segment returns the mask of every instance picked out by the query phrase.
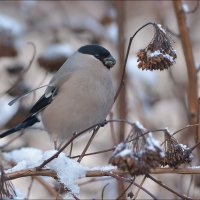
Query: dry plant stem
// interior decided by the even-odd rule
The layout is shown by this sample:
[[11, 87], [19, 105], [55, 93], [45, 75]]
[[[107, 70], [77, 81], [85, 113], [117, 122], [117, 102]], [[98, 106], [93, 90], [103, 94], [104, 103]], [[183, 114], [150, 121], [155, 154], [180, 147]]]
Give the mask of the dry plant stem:
[[[37, 170], [36, 168], [30, 168], [32, 169], [21, 170], [16, 172], [8, 173], [5, 174], [5, 180], [13, 180], [19, 178], [31, 176], [44, 176], [51, 177], [55, 179], [57, 179], [57, 175], [55, 171], [47, 169], [41, 169]], [[150, 172], [150, 174], [200, 174], [200, 168], [198, 167], [188, 167], [186, 168], [177, 168], [179, 169], [171, 168], [160, 168], [152, 169]], [[111, 176], [111, 174], [115, 174], [119, 176], [124, 176], [129, 175], [129, 172], [125, 172], [120, 170], [112, 170], [108, 171], [96, 170], [88, 170], [86, 173], [85, 177], [90, 177], [94, 178], [96, 177]]]
[[27, 43], [33, 47], [33, 54], [31, 59], [28, 65], [28, 67], [21, 72], [18, 78], [12, 86], [7, 90], [0, 94], [0, 96], [3, 96], [13, 90], [21, 81], [24, 75], [27, 73], [31, 66], [34, 60], [36, 53], [36, 47], [34, 43], [30, 42]]
[[[198, 123], [197, 118], [198, 120], [198, 114], [197, 116], [198, 109], [198, 105], [197, 76], [197, 72], [195, 67], [195, 63], [193, 55], [192, 47], [191, 42], [189, 37], [189, 33], [186, 24], [186, 16], [183, 10], [182, 9], [182, 1], [180, 0], [176, 0], [178, 1], [173, 1], [178, 25], [181, 38], [182, 45], [185, 57], [186, 65], [187, 65], [188, 81], [188, 104], [190, 115], [190, 124], [194, 124]], [[200, 131], [197, 130], [200, 129], [200, 127], [198, 127], [198, 129], [194, 127], [193, 130], [196, 135], [196, 141], [197, 143], [200, 139]], [[200, 148], [198, 148], [198, 154], [200, 158]]]
[[192, 199], [188, 197], [187, 197], [184, 195], [182, 195], [173, 190], [164, 184], [160, 181], [159, 181], [148, 174], [147, 176], [146, 174], [146, 176], [155, 182], [159, 185], [171, 192], [177, 196], [181, 198], [187, 200], [185, 199], [190, 200]]
[[194, 176], [192, 175], [191, 174], [190, 181], [187, 192], [187, 196], [189, 196], [189, 194], [191, 191], [192, 184], [194, 179]]
[[101, 197], [102, 200], [104, 199], [104, 195], [106, 187], [110, 184], [108, 182], [103, 188], [102, 190]]
[[120, 84], [115, 95], [114, 101], [116, 101], [117, 98], [120, 92], [120, 91], [124, 84], [125, 80], [125, 74], [126, 66], [129, 55], [132, 42], [134, 38], [139, 31], [145, 27], [149, 25], [154, 25], [154, 23], [150, 22], [146, 24], [141, 27], [136, 31], [132, 37], [130, 37], [128, 47], [126, 52], [125, 61], [123, 66], [123, 70], [121, 78]]
[[75, 139], [82, 134], [96, 127], [97, 126], [101, 126], [99, 125], [95, 125], [93, 126], [92, 126], [80, 132], [75, 135], [73, 135], [73, 137], [64, 145], [60, 148], [58, 152], [53, 155], [53, 156], [46, 160], [38, 167], [36, 168], [39, 169], [43, 168], [43, 167], [54, 159], [58, 157], [61, 152]]
[[[137, 199], [138, 194], [139, 196], [140, 188], [138, 188], [138, 189], [134, 195], [134, 199]], [[146, 179], [146, 174], [143, 178], [141, 183], [140, 184], [141, 187], [144, 183]]]
[[129, 122], [126, 120], [110, 120], [97, 124], [96, 124], [80, 132], [75, 135], [73, 135], [71, 139], [64, 145], [60, 148], [58, 152], [53, 155], [53, 156], [46, 160], [39, 166], [36, 168], [39, 169], [43, 168], [43, 167], [54, 159], [58, 157], [61, 152], [73, 141], [78, 137], [84, 133], [95, 128], [96, 126], [96, 128], [99, 127], [103, 125], [105, 125], [110, 122], [119, 122], [126, 123], [132, 125], [133, 125], [133, 123]]
[[154, 199], [157, 200], [158, 200], [156, 197], [147, 190], [138, 184], [133, 181], [133, 179], [127, 179], [119, 176], [119, 175], [111, 173], [109, 173], [111, 177], [115, 178], [117, 180], [121, 181], [128, 182], [136, 186], [137, 187], [138, 187], [145, 192]]
[[119, 197], [115, 198], [118, 200], [119, 200], [124, 196], [125, 196], [126, 193], [131, 186], [132, 186], [133, 182], [131, 182], [128, 186], [122, 193]]
[[[123, 65], [124, 59], [125, 45], [124, 26], [126, 20], [125, 17], [125, 1], [116, 1], [115, 3], [117, 12], [117, 16], [118, 32], [118, 51], [119, 65], [118, 76], [118, 80], [120, 80], [121, 74], [125, 73], [123, 74], [125, 80], [126, 78], [126, 72], [123, 72]], [[121, 90], [121, 95], [118, 96], [118, 100], [117, 109], [118, 113], [117, 113], [120, 118], [126, 119], [127, 114], [126, 101], [126, 89], [124, 86]], [[118, 128], [117, 130], [117, 134], [118, 138], [117, 139], [118, 143], [122, 142], [124, 141], [125, 131], [125, 125], [124, 123], [120, 123]], [[125, 186], [123, 182], [118, 182], [118, 193], [121, 194], [125, 194], [122, 192], [125, 190]], [[121, 197], [121, 199], [125, 199], [125, 196], [123, 195]]]
[[[33, 176], [35, 180], [37, 180], [49, 193], [50, 194], [55, 198], [58, 196], [58, 194], [56, 190], [52, 187], [45, 181], [40, 177], [34, 176]], [[63, 199], [59, 194], [59, 196], [58, 198], [61, 199], [59, 200]]]
[[29, 199], [29, 198], [31, 191], [34, 180], [33, 176], [32, 178], [31, 176], [31, 181], [29, 186], [28, 189], [27, 195], [27, 199]]
[[[110, 130], [112, 139], [113, 145], [116, 145], [117, 144], [117, 140], [115, 134], [115, 130], [113, 124], [114, 123], [110, 123]], [[113, 118], [113, 113], [111, 112], [109, 116], [109, 119], [112, 120]]]
[[73, 149], [73, 142], [72, 140], [70, 147], [69, 157], [71, 158], [72, 153]]
[[[116, 148], [113, 148], [115, 147], [107, 149], [100, 151], [94, 152], [85, 154], [84, 157], [87, 156], [99, 154], [112, 151]], [[82, 155], [78, 155], [76, 156], [72, 156], [69, 158], [75, 159], [73, 158], [78, 158]]]
[[84, 149], [82, 153], [78, 159], [77, 162], [81, 162], [81, 161], [85, 155], [85, 154], [93, 140], [97, 133], [100, 127], [96, 127], [98, 128], [94, 129], [92, 135], [89, 140]]

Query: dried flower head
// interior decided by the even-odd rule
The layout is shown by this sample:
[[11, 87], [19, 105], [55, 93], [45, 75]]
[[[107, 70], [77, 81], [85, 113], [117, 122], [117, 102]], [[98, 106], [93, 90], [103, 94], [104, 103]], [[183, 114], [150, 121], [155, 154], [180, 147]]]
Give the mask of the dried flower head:
[[172, 137], [167, 129], [165, 132], [165, 140], [166, 138], [165, 147], [165, 155], [162, 160], [161, 163], [161, 165], [165, 166], [168, 165], [171, 167], [176, 167], [179, 165], [186, 163], [190, 163], [192, 160], [192, 156], [191, 151], [186, 145], [180, 144], [178, 142], [173, 136]]
[[[163, 155], [162, 151], [155, 140], [154, 140], [152, 135], [150, 134], [152, 133], [145, 134], [143, 133], [147, 131], [146, 130], [141, 124], [137, 123], [135, 123], [133, 127], [135, 131], [137, 139], [136, 138], [136, 143], [133, 139], [134, 142], [127, 144], [129, 143], [122, 143], [118, 145], [117, 146], [109, 162], [113, 165], [117, 166], [120, 169], [124, 171], [129, 171], [129, 172], [132, 176], [137, 175], [145, 174], [150, 172], [150, 169], [154, 168], [159, 166]], [[133, 138], [133, 136], [129, 136], [128, 139]], [[142, 136], [140, 137], [137, 136]]]
[[173, 48], [169, 37], [166, 32], [161, 26], [160, 24], [154, 24], [155, 32], [154, 36], [152, 40], [148, 46], [144, 49], [142, 49], [137, 52], [138, 62], [138, 67], [142, 69], [142, 70], [146, 69], [147, 70], [162, 70], [167, 69], [174, 64], [177, 57], [176, 52]]

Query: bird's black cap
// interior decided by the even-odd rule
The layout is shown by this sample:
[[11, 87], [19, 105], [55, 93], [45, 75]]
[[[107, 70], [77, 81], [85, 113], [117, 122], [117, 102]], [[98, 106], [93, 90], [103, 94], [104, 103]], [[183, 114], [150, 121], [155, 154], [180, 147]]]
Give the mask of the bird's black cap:
[[93, 44], [89, 45], [82, 46], [82, 47], [78, 49], [78, 51], [84, 54], [87, 54], [92, 55], [100, 59], [103, 59], [109, 56], [110, 54], [110, 52], [106, 49], [103, 47], [99, 45]]
[[106, 67], [110, 69], [114, 64], [115, 66], [116, 61], [115, 60], [111, 55], [109, 51], [103, 47], [99, 45], [93, 44], [89, 45], [82, 46], [82, 47], [78, 49], [78, 53], [79, 52], [83, 54], [88, 54], [93, 56], [102, 62]]

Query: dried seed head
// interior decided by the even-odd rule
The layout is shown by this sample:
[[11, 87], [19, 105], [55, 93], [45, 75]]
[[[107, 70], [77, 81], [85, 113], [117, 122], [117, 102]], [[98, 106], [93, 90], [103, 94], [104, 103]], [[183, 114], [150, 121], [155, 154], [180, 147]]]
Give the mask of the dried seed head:
[[147, 70], [162, 70], [167, 69], [174, 64], [177, 57], [176, 52], [172, 47], [170, 39], [164, 29], [158, 24], [154, 24], [155, 32], [153, 40], [150, 43], [145, 49], [142, 49], [137, 52], [138, 62], [138, 67], [142, 69], [142, 70], [146, 69]]
[[[128, 145], [128, 143], [122, 143], [118, 145], [117, 146], [109, 162], [113, 165], [117, 166], [118, 168], [122, 170], [127, 171], [133, 176], [135, 175], [139, 175], [149, 173], [151, 169], [159, 166], [163, 156], [163, 153], [161, 149], [150, 133], [144, 135], [144, 134], [147, 130], [141, 125], [137, 123], [134, 124], [135, 133], [137, 133], [137, 136], [140, 136], [140, 138], [136, 140], [136, 142], [131, 145]], [[141, 139], [141, 141], [138, 140]]]
[[173, 138], [167, 130], [165, 133], [166, 144], [165, 142], [165, 155], [161, 162], [161, 165], [165, 166], [168, 165], [171, 167], [176, 167], [179, 165], [186, 163], [190, 163], [192, 160], [192, 155], [190, 150], [186, 145], [180, 144], [178, 142], [174, 137]]

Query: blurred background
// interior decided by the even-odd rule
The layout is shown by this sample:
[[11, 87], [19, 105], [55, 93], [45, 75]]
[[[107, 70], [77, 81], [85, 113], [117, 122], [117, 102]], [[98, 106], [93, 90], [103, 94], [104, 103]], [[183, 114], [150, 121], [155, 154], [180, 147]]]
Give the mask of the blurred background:
[[[178, 35], [178, 29], [172, 1], [32, 1], [28, 1], [0, 1], [0, 125], [2, 130], [12, 127], [25, 118], [30, 108], [38, 99], [45, 89], [40, 89], [15, 103], [12, 107], [8, 106], [8, 102], [27, 91], [48, 83], [52, 76], [74, 51], [83, 45], [92, 43], [101, 45], [107, 48], [117, 60], [117, 64], [113, 69], [113, 79], [116, 90], [121, 79], [124, 57], [130, 37], [134, 34], [136, 30], [146, 23], [151, 22], [156, 22], [169, 29], [177, 54], [177, 63], [168, 70], [162, 71], [143, 71], [137, 68], [136, 52], [140, 49], [145, 48], [154, 36], [153, 28], [149, 26], [139, 32], [133, 41], [127, 64], [125, 86], [121, 92], [119, 97], [112, 109], [112, 114], [107, 118], [120, 119], [126, 119], [133, 122], [139, 121], [149, 130], [153, 130], [167, 127], [172, 131], [178, 130], [189, 123], [187, 107], [187, 71], [180, 39]], [[104, 193], [104, 199], [115, 199], [121, 187], [114, 179], [100, 178], [85, 185], [84, 180], [80, 180], [81, 188], [80, 199], [99, 199], [105, 184], [109, 183]], [[113, 127], [108, 126], [101, 128], [87, 152], [92, 152], [110, 148], [124, 139], [129, 127], [115, 123]], [[39, 126], [25, 131], [24, 135], [5, 148], [7, 151], [25, 146], [35, 147], [44, 150], [52, 149], [53, 145], [46, 132]], [[187, 21], [197, 68], [200, 62], [199, 53], [200, 47], [199, 32], [200, 22], [199, 18], [200, 14], [198, 9], [197, 12], [187, 15]], [[190, 176], [172, 175], [161, 175], [156, 176], [181, 193], [186, 193], [190, 182]], [[107, 165], [112, 152], [85, 157], [81, 163], [85, 166], [91, 167]], [[153, 193], [157, 198], [174, 198], [174, 196], [148, 179], [143, 186]], [[54, 198], [35, 180], [29, 198], [36, 199], [47, 199]], [[72, 155], [80, 154], [88, 141], [90, 133], [79, 138], [74, 144]], [[26, 194], [28, 190], [29, 177], [12, 181], [16, 188]], [[194, 142], [187, 130], [177, 135], [177, 139], [188, 144]], [[0, 140], [1, 147], [18, 134]], [[191, 9], [196, 5], [195, 1], [183, 1]], [[146, 193], [140, 192], [138, 199], [150, 198]], [[194, 197], [198, 197], [198, 189], [193, 186], [192, 193]], [[157, 139], [164, 139], [157, 134]], [[138, 183], [142, 177], [138, 177]], [[133, 188], [134, 192], [138, 188]]]

